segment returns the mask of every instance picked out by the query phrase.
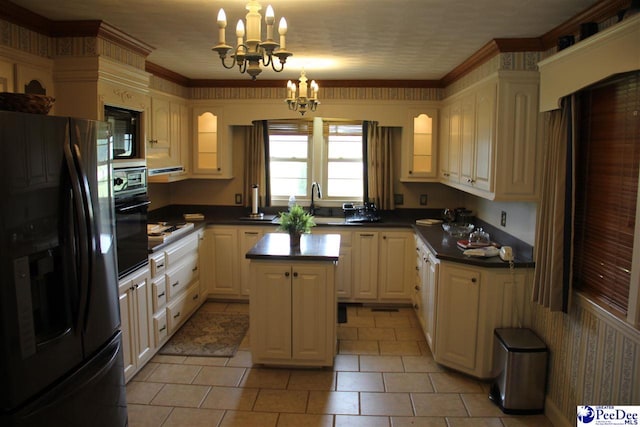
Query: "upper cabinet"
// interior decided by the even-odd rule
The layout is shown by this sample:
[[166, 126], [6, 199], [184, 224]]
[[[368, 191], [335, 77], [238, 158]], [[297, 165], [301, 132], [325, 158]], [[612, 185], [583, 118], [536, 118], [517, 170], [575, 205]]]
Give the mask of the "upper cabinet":
[[436, 144], [437, 138], [436, 130], [437, 128], [437, 110], [426, 108], [424, 109], [411, 109], [409, 112], [409, 119], [407, 131], [403, 136], [401, 175], [401, 180], [411, 182], [421, 182], [436, 181], [438, 177]]
[[226, 126], [223, 121], [223, 112], [221, 107], [194, 107], [193, 114], [193, 142], [192, 146], [193, 164], [192, 177], [197, 178], [214, 178], [227, 179], [232, 178], [231, 157], [231, 146]]
[[148, 134], [146, 140], [146, 157], [151, 182], [174, 181], [188, 178], [189, 123], [189, 109], [181, 99], [175, 99], [158, 94], [153, 94], [151, 101], [151, 114]]
[[441, 136], [438, 174], [440, 182], [490, 200], [513, 201], [534, 201], [538, 199], [540, 178], [537, 172], [541, 159], [540, 146], [537, 142], [538, 90], [538, 72], [509, 72], [501, 71], [444, 101], [440, 121]]

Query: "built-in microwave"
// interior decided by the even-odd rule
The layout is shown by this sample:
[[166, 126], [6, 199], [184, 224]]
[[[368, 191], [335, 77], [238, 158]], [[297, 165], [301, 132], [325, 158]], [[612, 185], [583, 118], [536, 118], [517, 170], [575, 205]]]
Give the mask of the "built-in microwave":
[[125, 160], [138, 159], [143, 157], [140, 145], [140, 130], [141, 132], [140, 112], [112, 106], [105, 106], [105, 121], [111, 124], [113, 139], [113, 160]]

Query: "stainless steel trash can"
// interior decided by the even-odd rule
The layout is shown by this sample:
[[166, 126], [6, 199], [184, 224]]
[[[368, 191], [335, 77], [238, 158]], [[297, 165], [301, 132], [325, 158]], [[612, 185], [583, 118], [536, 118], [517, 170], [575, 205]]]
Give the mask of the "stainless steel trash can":
[[544, 342], [532, 331], [526, 328], [499, 328], [494, 330], [494, 371], [497, 375], [491, 387], [489, 397], [493, 401], [507, 414], [529, 414], [542, 413], [544, 409], [545, 392], [547, 373], [548, 350]]

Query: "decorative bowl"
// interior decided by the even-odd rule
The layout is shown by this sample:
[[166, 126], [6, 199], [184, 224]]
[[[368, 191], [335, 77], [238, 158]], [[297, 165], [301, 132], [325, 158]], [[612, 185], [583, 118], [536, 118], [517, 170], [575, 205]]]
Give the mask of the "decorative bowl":
[[472, 224], [466, 223], [443, 223], [442, 226], [444, 230], [454, 237], [458, 237], [462, 238], [463, 237], [468, 238], [470, 234], [474, 229], [476, 227]]
[[0, 110], [37, 114], [48, 114], [56, 99], [50, 96], [32, 94], [26, 94], [6, 92], [0, 92]]

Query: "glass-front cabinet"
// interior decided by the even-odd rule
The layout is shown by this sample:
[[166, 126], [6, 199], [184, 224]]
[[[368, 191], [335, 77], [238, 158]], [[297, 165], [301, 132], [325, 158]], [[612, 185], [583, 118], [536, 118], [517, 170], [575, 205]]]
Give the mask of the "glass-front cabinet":
[[228, 139], [230, 136], [223, 122], [223, 113], [221, 107], [206, 107], [194, 107], [193, 115], [194, 121], [193, 144], [193, 169], [192, 173], [194, 178], [219, 178], [226, 179], [231, 178], [231, 160], [230, 145]]
[[410, 109], [408, 124], [403, 136], [401, 179], [403, 181], [416, 181], [421, 182], [436, 181], [438, 176], [437, 165], [437, 109], [423, 108], [425, 109]]

